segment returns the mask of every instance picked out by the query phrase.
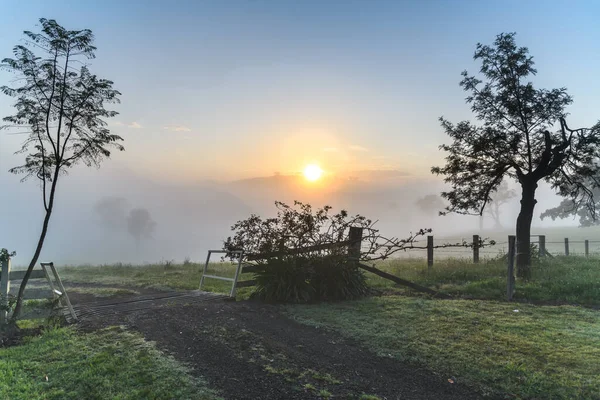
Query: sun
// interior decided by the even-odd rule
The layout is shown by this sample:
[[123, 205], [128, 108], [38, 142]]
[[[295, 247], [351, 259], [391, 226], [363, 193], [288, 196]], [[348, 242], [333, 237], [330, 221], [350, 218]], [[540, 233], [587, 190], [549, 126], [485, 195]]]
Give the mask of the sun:
[[318, 180], [322, 176], [323, 172], [323, 171], [318, 165], [314, 164], [310, 164], [305, 167], [305, 168], [303, 172], [305, 178], [309, 181], [313, 182]]

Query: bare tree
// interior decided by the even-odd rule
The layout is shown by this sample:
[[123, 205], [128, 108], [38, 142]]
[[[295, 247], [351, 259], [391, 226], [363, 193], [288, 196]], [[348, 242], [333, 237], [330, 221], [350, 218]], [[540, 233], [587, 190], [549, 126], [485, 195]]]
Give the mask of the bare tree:
[[68, 169], [82, 163], [88, 167], [100, 165], [101, 161], [111, 155], [110, 149], [125, 150], [119, 142], [123, 140], [120, 136], [111, 134], [104, 119], [114, 117], [118, 113], [105, 109], [105, 103], [117, 103], [120, 93], [114, 89], [112, 81], [101, 79], [91, 73], [84, 61], [95, 58], [94, 35], [87, 29], [74, 31], [65, 29], [54, 20], [40, 19], [41, 33], [25, 31], [26, 44], [14, 46], [14, 58], [5, 58], [0, 66], [18, 76], [12, 82], [20, 86], [15, 87], [1, 86], [1, 92], [15, 99], [16, 114], [3, 118], [6, 123], [2, 128], [26, 137], [19, 152], [26, 155], [24, 164], [11, 169], [11, 173], [24, 174], [23, 180], [32, 177], [39, 180], [41, 187], [45, 214], [38, 242], [19, 290], [16, 304], [11, 320], [14, 327], [21, 310], [24, 290], [42, 249], [55, 203], [55, 196], [59, 178], [67, 173]]

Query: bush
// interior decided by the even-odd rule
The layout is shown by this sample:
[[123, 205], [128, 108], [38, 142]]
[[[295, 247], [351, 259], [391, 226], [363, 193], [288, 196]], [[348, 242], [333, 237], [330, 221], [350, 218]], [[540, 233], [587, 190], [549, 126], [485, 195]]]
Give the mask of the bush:
[[[237, 257], [233, 252], [243, 250], [245, 259], [259, 271], [255, 276], [258, 283], [254, 296], [267, 301], [306, 302], [317, 300], [331, 300], [352, 299], [365, 295], [368, 291], [363, 274], [358, 268], [356, 261], [368, 262], [384, 259], [397, 252], [415, 248], [423, 248], [416, 243], [417, 239], [429, 233], [432, 229], [421, 229], [404, 239], [382, 237], [374, 227], [374, 222], [361, 215], [350, 215], [345, 209], [333, 214], [329, 205], [315, 210], [311, 205], [296, 201], [293, 206], [280, 202], [275, 202], [277, 213], [275, 217], [265, 218], [255, 215], [234, 224], [231, 229], [236, 233], [224, 242], [223, 249], [228, 252], [227, 256], [233, 260]], [[352, 254], [354, 261], [349, 261], [348, 248], [352, 245], [350, 235], [351, 228], [362, 228], [362, 243], [356, 254]], [[454, 245], [462, 247], [469, 245], [465, 242]]]
[[364, 275], [355, 264], [340, 257], [304, 257], [298, 256], [279, 259], [270, 259], [263, 265], [263, 269], [256, 273], [257, 284], [252, 296], [259, 299], [270, 302], [285, 302], [298, 303], [328, 300], [354, 299], [366, 295], [369, 290]]

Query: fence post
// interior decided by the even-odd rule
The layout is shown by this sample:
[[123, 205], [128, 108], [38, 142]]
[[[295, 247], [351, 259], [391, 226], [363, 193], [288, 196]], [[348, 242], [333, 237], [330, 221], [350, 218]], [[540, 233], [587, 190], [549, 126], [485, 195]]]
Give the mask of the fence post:
[[429, 270], [433, 265], [434, 261], [434, 238], [432, 235], [428, 235], [430, 236], [427, 236], [427, 264]]
[[538, 237], [539, 253], [539, 257], [545, 257], [546, 255], [546, 239], [545, 235], [539, 235]]
[[565, 255], [568, 256], [569, 256], [569, 240], [568, 238], [564, 238], [565, 251]]
[[585, 257], [589, 257], [589, 240], [585, 240]]
[[473, 262], [475, 263], [479, 263], [479, 235], [473, 235]]
[[0, 324], [4, 324], [7, 320], [8, 312], [8, 295], [10, 288], [10, 283], [9, 279], [10, 273], [10, 258], [1, 261], [0, 276]]
[[349, 236], [348, 256], [352, 260], [358, 262], [360, 258], [362, 238], [363, 234], [363, 228], [359, 227], [350, 227]]
[[513, 234], [508, 237], [508, 265], [507, 288], [507, 300], [512, 301], [515, 289], [514, 263], [515, 259], [515, 253], [516, 247], [515, 249], [516, 238]]

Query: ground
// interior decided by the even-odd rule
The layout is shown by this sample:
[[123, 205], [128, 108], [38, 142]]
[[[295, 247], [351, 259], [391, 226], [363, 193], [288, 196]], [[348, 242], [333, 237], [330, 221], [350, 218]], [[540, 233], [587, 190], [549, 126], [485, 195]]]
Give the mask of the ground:
[[[146, 310], [125, 314], [104, 315], [81, 324], [81, 330], [90, 331], [113, 325], [124, 325], [140, 333], [148, 340], [156, 342], [158, 347], [191, 366], [194, 373], [205, 378], [210, 386], [226, 399], [312, 399], [329, 397], [364, 399], [476, 399], [478, 395], [459, 383], [450, 383], [447, 377], [438, 376], [414, 365], [400, 363], [392, 359], [376, 356], [351, 339], [344, 339], [332, 332], [300, 324], [285, 315], [283, 308], [250, 301], [218, 301], [166, 307], [156, 310]], [[84, 299], [74, 292], [71, 296], [74, 303]]]

